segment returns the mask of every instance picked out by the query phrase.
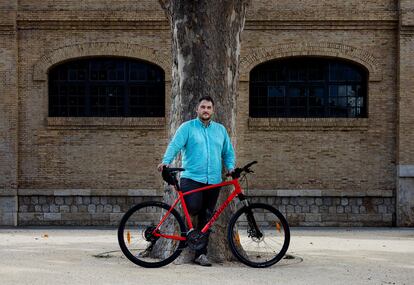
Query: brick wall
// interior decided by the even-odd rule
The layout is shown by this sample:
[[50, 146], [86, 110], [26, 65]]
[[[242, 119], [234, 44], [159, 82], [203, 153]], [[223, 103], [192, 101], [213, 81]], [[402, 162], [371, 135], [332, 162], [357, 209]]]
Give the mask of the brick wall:
[[17, 64], [18, 60], [17, 55], [16, 8], [17, 1], [2, 1], [0, 4], [0, 115], [0, 213], [0, 225], [15, 225], [17, 217], [16, 212], [17, 198], [16, 200], [17, 186], [17, 138], [18, 124], [17, 120], [18, 108]]
[[[410, 36], [402, 36], [400, 45], [396, 39], [399, 32], [399, 15], [397, 2], [389, 0], [347, 1], [289, 1], [253, 0], [248, 12], [245, 30], [242, 37], [240, 88], [237, 104], [237, 152], [239, 164], [258, 159], [256, 175], [251, 180], [252, 195], [260, 199], [274, 199], [272, 204], [285, 210], [292, 224], [305, 225], [391, 225], [393, 221], [397, 175], [396, 158], [408, 165], [412, 164], [412, 135], [410, 129], [411, 103], [408, 94], [406, 103], [397, 105], [397, 95], [401, 97], [411, 87], [409, 77], [412, 61], [407, 61], [413, 50]], [[21, 0], [14, 18], [0, 28], [18, 31], [13, 35], [1, 33], [0, 56], [0, 76], [9, 76], [13, 82], [19, 82], [18, 92], [15, 83], [7, 88], [8, 99], [0, 104], [8, 111], [0, 118], [6, 122], [2, 131], [9, 135], [0, 143], [13, 155], [0, 161], [2, 191], [13, 197], [19, 193], [19, 224], [71, 224], [81, 223], [79, 207], [94, 205], [97, 212], [99, 203], [86, 202], [106, 197], [125, 198], [131, 203], [136, 198], [120, 193], [127, 189], [144, 189], [156, 196], [160, 194], [162, 182], [155, 168], [166, 148], [171, 84], [169, 25], [157, 1], [108, 1], [88, 0], [76, 5], [67, 1], [47, 1]], [[256, 65], [271, 59], [302, 55], [333, 57], [350, 60], [365, 67], [369, 72], [368, 97], [368, 119], [253, 119], [248, 117], [249, 95], [249, 72]], [[112, 55], [139, 58], [158, 64], [166, 73], [166, 117], [153, 120], [108, 118], [96, 119], [53, 119], [47, 117], [47, 70], [62, 61], [78, 57]], [[88, 194], [72, 195], [72, 203], [59, 205], [57, 213], [53, 206], [61, 191], [79, 191]], [[89, 214], [86, 224], [95, 224], [114, 223], [108, 211], [101, 220], [96, 213], [80, 212]], [[397, 134], [397, 119], [401, 117], [400, 107], [404, 113], [405, 124]], [[18, 72], [4, 72], [17, 67], [9, 64], [18, 53]], [[112, 203], [112, 217], [119, 217], [117, 205], [124, 211], [121, 205]], [[20, 105], [18, 116], [16, 109], [10, 108], [18, 97]], [[1, 4], [0, 8], [10, 10], [18, 4]], [[18, 178], [19, 189], [12, 190], [11, 183]], [[10, 39], [18, 39], [18, 49], [12, 47]], [[405, 17], [408, 28], [411, 17], [409, 13]], [[309, 197], [313, 190], [322, 194]], [[284, 191], [284, 196], [277, 195], [276, 191]], [[402, 1], [405, 8], [411, 1]], [[402, 76], [397, 77], [397, 68]]]

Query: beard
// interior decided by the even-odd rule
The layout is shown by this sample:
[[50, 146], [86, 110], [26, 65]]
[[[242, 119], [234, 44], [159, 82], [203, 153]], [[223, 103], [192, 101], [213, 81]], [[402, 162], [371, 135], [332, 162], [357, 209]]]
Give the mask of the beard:
[[211, 115], [209, 114], [202, 114], [198, 116], [200, 117], [199, 118], [203, 121], [207, 121], [206, 122], [210, 120], [211, 119]]

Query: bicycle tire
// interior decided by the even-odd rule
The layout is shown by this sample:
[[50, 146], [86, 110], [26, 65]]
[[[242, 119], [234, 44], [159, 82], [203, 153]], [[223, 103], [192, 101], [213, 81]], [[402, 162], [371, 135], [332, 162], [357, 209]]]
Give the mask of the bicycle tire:
[[[229, 223], [228, 230], [228, 241], [233, 255], [241, 262], [249, 266], [257, 268], [262, 268], [271, 266], [281, 260], [287, 251], [290, 241], [290, 230], [286, 219], [277, 209], [269, 205], [260, 203], [253, 203], [238, 210], [232, 217]], [[255, 233], [256, 228], [263, 236], [259, 238]], [[253, 218], [254, 221], [249, 221], [248, 215]], [[259, 243], [263, 243], [264, 247], [260, 247]], [[259, 262], [259, 257], [265, 259]], [[274, 247], [269, 246], [270, 242]], [[251, 225], [252, 223], [258, 226]], [[266, 256], [268, 253], [269, 257]]]
[[[175, 260], [180, 254], [182, 250], [186, 245], [186, 241], [180, 241], [159, 237], [157, 238], [150, 234], [152, 228], [155, 228], [163, 215], [170, 209], [170, 205], [160, 202], [151, 201], [142, 203], [136, 205], [126, 212], [120, 222], [118, 229], [118, 243], [124, 255], [132, 262], [142, 267], [153, 268], [165, 266]], [[173, 209], [167, 219], [163, 224], [166, 227], [160, 226], [160, 232], [164, 234], [186, 236], [186, 227], [181, 217], [177, 211]], [[171, 248], [163, 252], [163, 243], [159, 241], [171, 242]], [[150, 246], [158, 245], [158, 254], [153, 254], [152, 249], [148, 250]], [[149, 238], [157, 239], [153, 243], [147, 240]], [[171, 228], [167, 228], [168, 224]], [[178, 231], [182, 232], [179, 235]]]

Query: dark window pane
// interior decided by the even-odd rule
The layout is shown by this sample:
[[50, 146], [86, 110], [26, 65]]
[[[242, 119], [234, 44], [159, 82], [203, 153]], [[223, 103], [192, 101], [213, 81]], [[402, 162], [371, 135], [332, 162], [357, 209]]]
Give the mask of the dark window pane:
[[[164, 73], [159, 67], [142, 61], [119, 58], [93, 58], [79, 60], [65, 63], [52, 68], [49, 73], [49, 116], [164, 116], [165, 109]], [[130, 106], [134, 106], [134, 110]]]
[[250, 76], [250, 115], [256, 117], [281, 117], [285, 116], [304, 117], [366, 117], [366, 93], [367, 73], [359, 66], [346, 61], [336, 59], [322, 58], [299, 57], [270, 61], [259, 65], [252, 69]]
[[280, 86], [281, 87], [275, 86], [269, 86], [268, 89], [268, 96], [271, 97], [278, 97], [285, 96], [284, 91], [284, 87]]

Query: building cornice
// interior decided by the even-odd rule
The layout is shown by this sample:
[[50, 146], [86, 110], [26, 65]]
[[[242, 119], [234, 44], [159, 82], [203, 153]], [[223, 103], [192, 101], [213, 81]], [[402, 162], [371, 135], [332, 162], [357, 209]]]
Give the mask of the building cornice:
[[[246, 17], [245, 30], [267, 29], [390, 29], [397, 27], [399, 18], [398, 11], [358, 11], [356, 14], [355, 10], [327, 10], [321, 11], [317, 10], [295, 11], [282, 10], [278, 11], [251, 11]], [[39, 10], [37, 11], [19, 11], [17, 15], [17, 24], [19, 29], [80, 29], [84, 30], [93, 29], [121, 29], [128, 30], [144, 29], [170, 30], [169, 23], [163, 11], [159, 10], [149, 11], [89, 11], [83, 10], [73, 11]]]

